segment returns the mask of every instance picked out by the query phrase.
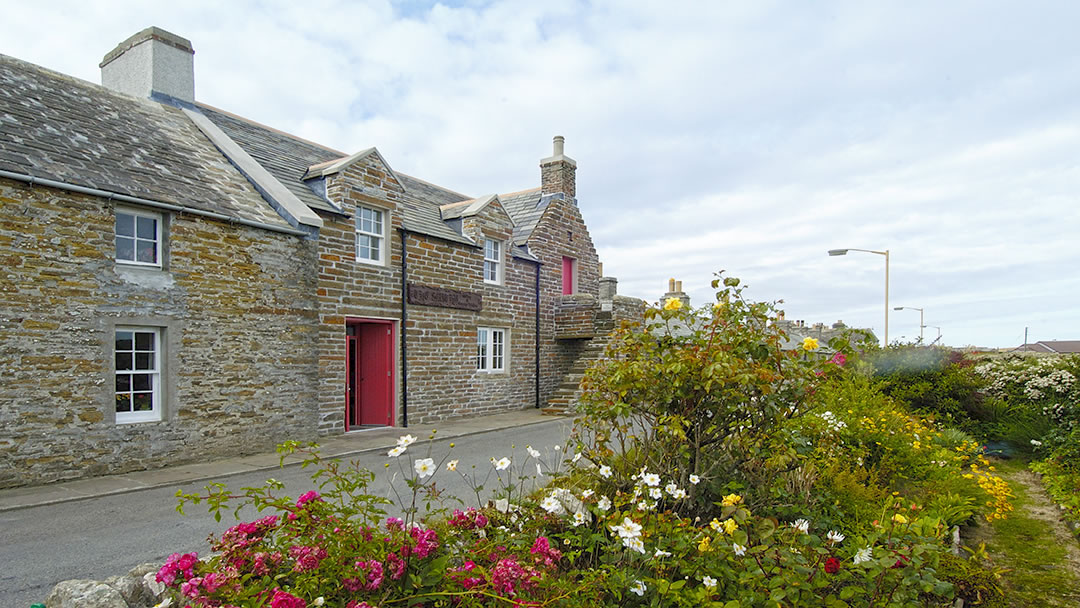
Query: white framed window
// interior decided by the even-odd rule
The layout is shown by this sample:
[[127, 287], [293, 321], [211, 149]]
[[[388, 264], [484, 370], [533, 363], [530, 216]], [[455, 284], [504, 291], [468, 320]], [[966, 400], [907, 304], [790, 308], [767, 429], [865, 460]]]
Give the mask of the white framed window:
[[370, 264], [383, 264], [385, 259], [386, 240], [387, 212], [379, 209], [358, 205], [356, 213], [356, 257], [357, 261]]
[[126, 209], [116, 209], [115, 214], [115, 260], [120, 263], [161, 268], [162, 238], [162, 215], [156, 213]]
[[489, 372], [503, 372], [506, 368], [506, 337], [507, 333], [505, 329], [480, 327], [477, 331], [477, 346], [476, 367], [478, 371]]
[[116, 327], [114, 337], [116, 423], [121, 424], [161, 420], [161, 385], [162, 333], [159, 328], [141, 327]]
[[484, 256], [484, 266], [483, 270], [485, 283], [496, 284], [502, 284], [502, 243], [493, 239], [485, 239]]

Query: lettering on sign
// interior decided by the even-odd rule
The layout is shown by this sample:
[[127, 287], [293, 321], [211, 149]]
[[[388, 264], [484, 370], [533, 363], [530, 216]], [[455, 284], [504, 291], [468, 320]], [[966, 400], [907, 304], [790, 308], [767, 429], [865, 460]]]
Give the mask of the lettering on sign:
[[482, 295], [478, 293], [414, 284], [410, 283], [407, 287], [407, 301], [411, 304], [477, 311], [482, 310]]

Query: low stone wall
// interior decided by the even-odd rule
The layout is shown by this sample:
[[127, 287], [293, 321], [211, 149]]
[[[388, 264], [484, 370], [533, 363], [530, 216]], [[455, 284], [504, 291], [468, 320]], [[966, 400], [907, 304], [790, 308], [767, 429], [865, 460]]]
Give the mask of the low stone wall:
[[165, 590], [165, 586], [154, 579], [161, 564], [146, 563], [134, 568], [125, 575], [110, 577], [104, 581], [82, 580], [67, 580], [56, 585], [45, 600], [45, 608], [151, 608], [159, 603]]

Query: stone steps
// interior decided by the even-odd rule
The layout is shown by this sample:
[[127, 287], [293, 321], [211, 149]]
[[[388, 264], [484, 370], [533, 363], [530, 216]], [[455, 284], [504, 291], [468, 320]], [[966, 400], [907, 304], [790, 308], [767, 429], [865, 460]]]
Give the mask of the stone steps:
[[545, 407], [541, 408], [542, 414], [568, 416], [573, 415], [578, 401], [582, 392], [580, 384], [588, 367], [603, 356], [606, 346], [605, 341], [591, 341], [582, 351], [577, 359], [563, 378]]

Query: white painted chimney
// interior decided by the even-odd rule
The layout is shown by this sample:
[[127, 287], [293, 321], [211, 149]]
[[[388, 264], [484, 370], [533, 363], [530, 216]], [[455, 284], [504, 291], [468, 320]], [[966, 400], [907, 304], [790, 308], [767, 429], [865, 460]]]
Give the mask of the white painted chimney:
[[193, 49], [189, 40], [156, 27], [149, 27], [125, 40], [105, 56], [100, 64], [102, 85], [113, 90], [140, 97], [150, 97], [156, 92], [190, 103], [194, 103], [194, 82]]

